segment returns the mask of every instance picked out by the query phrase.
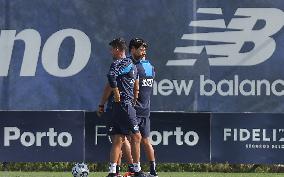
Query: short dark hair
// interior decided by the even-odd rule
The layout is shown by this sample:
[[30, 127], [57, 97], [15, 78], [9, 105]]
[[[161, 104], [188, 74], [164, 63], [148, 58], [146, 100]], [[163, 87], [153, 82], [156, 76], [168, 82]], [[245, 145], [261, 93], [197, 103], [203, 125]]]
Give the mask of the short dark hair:
[[113, 40], [108, 44], [114, 48], [117, 48], [122, 51], [122, 50], [126, 50], [127, 49], [127, 45], [125, 40], [124, 39], [120, 37], [120, 38], [113, 39]]
[[147, 44], [143, 39], [139, 38], [135, 38], [131, 39], [131, 40], [129, 44], [129, 53], [133, 47], [137, 49], [142, 46], [144, 46], [146, 48], [149, 46]]

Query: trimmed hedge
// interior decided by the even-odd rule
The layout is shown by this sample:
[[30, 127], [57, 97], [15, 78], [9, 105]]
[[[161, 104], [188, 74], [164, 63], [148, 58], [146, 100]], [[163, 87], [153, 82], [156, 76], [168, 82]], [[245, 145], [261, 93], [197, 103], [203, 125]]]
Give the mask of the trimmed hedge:
[[[157, 171], [170, 172], [229, 172], [240, 172], [244, 173], [253, 172], [265, 172], [269, 173], [274, 172], [284, 172], [284, 166], [280, 165], [261, 165], [229, 164], [228, 163], [224, 164], [194, 164], [190, 163], [186, 164], [170, 163], [162, 163], [157, 165]], [[60, 162], [30, 163], [16, 163], [0, 163], [0, 171], [70, 171], [75, 163], [64, 162]], [[108, 171], [108, 163], [88, 163], [89, 170], [93, 172], [96, 171]], [[149, 165], [145, 163], [142, 163], [142, 168], [145, 172], [149, 170]], [[126, 171], [127, 167], [126, 165], [122, 165], [122, 171]]]

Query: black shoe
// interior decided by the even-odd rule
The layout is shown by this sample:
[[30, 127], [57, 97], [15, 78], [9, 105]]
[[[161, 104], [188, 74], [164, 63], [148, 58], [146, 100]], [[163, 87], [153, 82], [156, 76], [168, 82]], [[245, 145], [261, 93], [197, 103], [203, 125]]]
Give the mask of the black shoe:
[[150, 175], [155, 176], [153, 177], [158, 177], [158, 175], [156, 171], [152, 171], [154, 172], [150, 172]]
[[139, 172], [135, 172], [135, 173], [134, 177], [154, 177], [154, 176], [148, 173], [146, 173], [141, 171]]

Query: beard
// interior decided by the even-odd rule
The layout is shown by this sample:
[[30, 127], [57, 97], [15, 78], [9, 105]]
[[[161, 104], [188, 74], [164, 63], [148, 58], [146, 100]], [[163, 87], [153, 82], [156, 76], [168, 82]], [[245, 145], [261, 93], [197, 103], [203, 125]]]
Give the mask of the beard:
[[142, 54], [135, 54], [134, 57], [137, 61], [138, 60], [143, 58], [147, 55], [144, 54], [140, 55]]

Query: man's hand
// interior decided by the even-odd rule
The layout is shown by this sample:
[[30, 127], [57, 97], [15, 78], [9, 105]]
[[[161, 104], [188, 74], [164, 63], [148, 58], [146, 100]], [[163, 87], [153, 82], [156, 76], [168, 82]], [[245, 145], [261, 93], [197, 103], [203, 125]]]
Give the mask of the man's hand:
[[117, 87], [115, 88], [113, 88], [114, 97], [114, 101], [117, 103], [120, 102], [120, 93]]
[[100, 105], [99, 104], [98, 109], [96, 112], [97, 116], [100, 117], [101, 117], [104, 112], [104, 105]]

